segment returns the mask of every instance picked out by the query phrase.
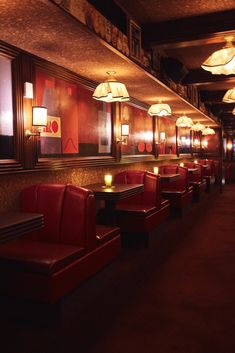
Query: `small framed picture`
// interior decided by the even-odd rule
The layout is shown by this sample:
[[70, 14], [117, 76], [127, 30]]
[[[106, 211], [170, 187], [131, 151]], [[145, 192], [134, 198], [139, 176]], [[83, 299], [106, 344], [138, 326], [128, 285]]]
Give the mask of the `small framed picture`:
[[138, 61], [141, 61], [141, 29], [133, 20], [129, 20], [129, 39], [130, 55], [132, 58]]

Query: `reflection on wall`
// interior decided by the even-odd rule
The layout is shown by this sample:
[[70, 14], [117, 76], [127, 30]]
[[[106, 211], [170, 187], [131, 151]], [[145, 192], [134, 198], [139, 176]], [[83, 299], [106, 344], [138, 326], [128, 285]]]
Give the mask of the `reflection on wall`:
[[12, 85], [11, 64], [11, 60], [1, 57], [0, 58], [0, 159], [13, 158], [13, 118], [12, 97]]
[[176, 154], [176, 131], [175, 122], [173, 119], [166, 117], [157, 117], [156, 126], [157, 130], [156, 131], [156, 140], [158, 148], [158, 153], [161, 154]]
[[220, 139], [219, 134], [219, 130], [217, 129], [213, 129], [215, 130], [215, 134], [214, 135], [210, 135], [202, 136], [202, 148], [201, 152], [202, 156], [206, 157], [209, 156], [217, 156], [219, 155]]
[[186, 127], [178, 127], [178, 134], [177, 138], [178, 144], [178, 150], [180, 154], [184, 154], [184, 153], [188, 154], [191, 153], [191, 141], [190, 128]]
[[129, 135], [127, 139], [127, 143], [122, 145], [122, 154], [126, 155], [152, 154], [153, 146], [153, 129], [152, 118], [148, 115], [146, 110], [139, 108], [127, 103], [122, 103], [121, 110], [121, 124], [129, 124]]
[[67, 81], [56, 77], [51, 76], [37, 69], [36, 74], [36, 95], [37, 105], [42, 105], [47, 107], [49, 117], [47, 126], [41, 135], [41, 139], [40, 143], [41, 149], [41, 155], [61, 155], [76, 154], [79, 156], [94, 156], [100, 154], [111, 154], [111, 111], [110, 105], [93, 99], [91, 91], [78, 84]]

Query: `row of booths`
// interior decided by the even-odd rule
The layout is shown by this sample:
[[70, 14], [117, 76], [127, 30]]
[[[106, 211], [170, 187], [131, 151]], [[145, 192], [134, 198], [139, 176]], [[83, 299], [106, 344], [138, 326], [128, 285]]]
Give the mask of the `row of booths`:
[[[203, 194], [210, 191], [211, 185], [219, 183], [219, 162], [215, 160], [201, 160], [197, 162], [186, 162], [182, 165], [170, 164], [160, 166], [158, 172], [135, 170], [122, 171], [114, 176], [114, 185], [130, 184], [143, 186], [142, 191], [136, 194], [117, 200], [112, 210], [116, 216], [112, 220], [106, 207], [96, 207], [95, 193], [88, 188], [71, 185], [51, 184], [39, 184], [30, 186], [22, 191], [20, 197], [20, 212], [44, 214], [44, 225], [41, 229], [31, 232], [12, 240], [0, 244], [0, 269], [2, 281], [0, 287], [1, 293], [12, 296], [22, 297], [49, 303], [54, 303], [78, 286], [82, 281], [98, 271], [118, 256], [122, 245], [128, 237], [134, 243], [137, 236], [145, 240], [146, 245], [150, 233], [154, 231], [171, 216], [182, 216], [192, 202], [200, 202]], [[175, 177], [171, 179], [162, 177], [167, 175]], [[109, 193], [108, 189], [103, 191]]]

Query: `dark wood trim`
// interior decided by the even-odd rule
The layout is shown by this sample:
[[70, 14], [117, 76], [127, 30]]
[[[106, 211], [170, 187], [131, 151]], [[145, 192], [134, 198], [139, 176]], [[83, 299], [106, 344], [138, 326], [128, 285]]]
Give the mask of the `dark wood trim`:
[[225, 77], [224, 75], [213, 75], [209, 72], [204, 70], [202, 68], [200, 69], [194, 69], [190, 70], [189, 74], [184, 78], [182, 82], [183, 84], [206, 85], [214, 85], [215, 82], [219, 82], [228, 83], [234, 84], [235, 80], [234, 79], [234, 75], [229, 75]]
[[169, 21], [158, 23], [153, 23], [148, 25], [144, 25], [142, 29], [144, 44], [148, 46], [155, 45], [162, 45], [166, 43], [173, 43], [178, 42], [189, 41], [211, 37], [228, 35], [229, 32], [234, 32], [234, 24], [235, 10], [230, 10], [221, 12], [204, 15]]
[[12, 94], [13, 116], [13, 125], [14, 147], [14, 159], [0, 159], [0, 174], [5, 174], [11, 172], [21, 171], [23, 168], [23, 141], [22, 143], [23, 135], [23, 102], [22, 79], [22, 74], [20, 58], [20, 53], [16, 50], [2, 42], [0, 42], [0, 55], [7, 58], [11, 60], [12, 72]]

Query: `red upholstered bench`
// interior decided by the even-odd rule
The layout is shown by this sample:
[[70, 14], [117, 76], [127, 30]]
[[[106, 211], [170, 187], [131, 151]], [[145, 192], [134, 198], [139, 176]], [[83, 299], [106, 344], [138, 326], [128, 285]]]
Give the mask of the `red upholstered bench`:
[[95, 221], [95, 213], [94, 196], [92, 192], [83, 188], [70, 185], [48, 184], [38, 184], [21, 191], [21, 211], [41, 213], [44, 215], [45, 226], [40, 230], [26, 235], [19, 239], [10, 241], [0, 245], [0, 270], [1, 278], [0, 291], [9, 295], [25, 297], [38, 301], [53, 303], [75, 288], [85, 279], [96, 272], [118, 255], [120, 251], [120, 229], [116, 227], [96, 226]]
[[161, 199], [161, 187], [159, 175], [144, 171], [125, 171], [115, 175], [114, 180], [115, 184], [144, 184], [144, 192], [137, 195], [126, 198], [118, 202], [117, 207], [117, 214], [118, 226], [120, 226], [122, 234], [129, 233], [132, 238], [137, 237], [137, 233], [145, 236], [147, 241], [150, 232], [167, 219], [169, 215], [169, 201]]
[[189, 185], [189, 181], [188, 172], [187, 168], [176, 165], [164, 165], [159, 167], [159, 174], [180, 174], [180, 177], [176, 180], [172, 182], [168, 182], [163, 184], [162, 189], [162, 194], [164, 198], [169, 200], [171, 208], [172, 214], [182, 215], [184, 211], [191, 203], [192, 199], [193, 187]]
[[214, 184], [218, 182], [219, 174], [219, 163], [216, 161], [215, 163], [213, 160], [203, 159], [204, 160], [199, 160], [198, 163], [202, 165], [207, 165], [207, 167], [203, 172], [203, 177], [207, 184], [206, 191], [209, 192], [212, 184]]
[[191, 162], [185, 162], [184, 165], [187, 168], [197, 169], [197, 172], [192, 174], [189, 173], [189, 186], [190, 184], [193, 188], [193, 200], [197, 202], [198, 201], [200, 200], [201, 196], [205, 193], [206, 189], [206, 182], [204, 178], [203, 180], [203, 169], [202, 165], [197, 163]]

